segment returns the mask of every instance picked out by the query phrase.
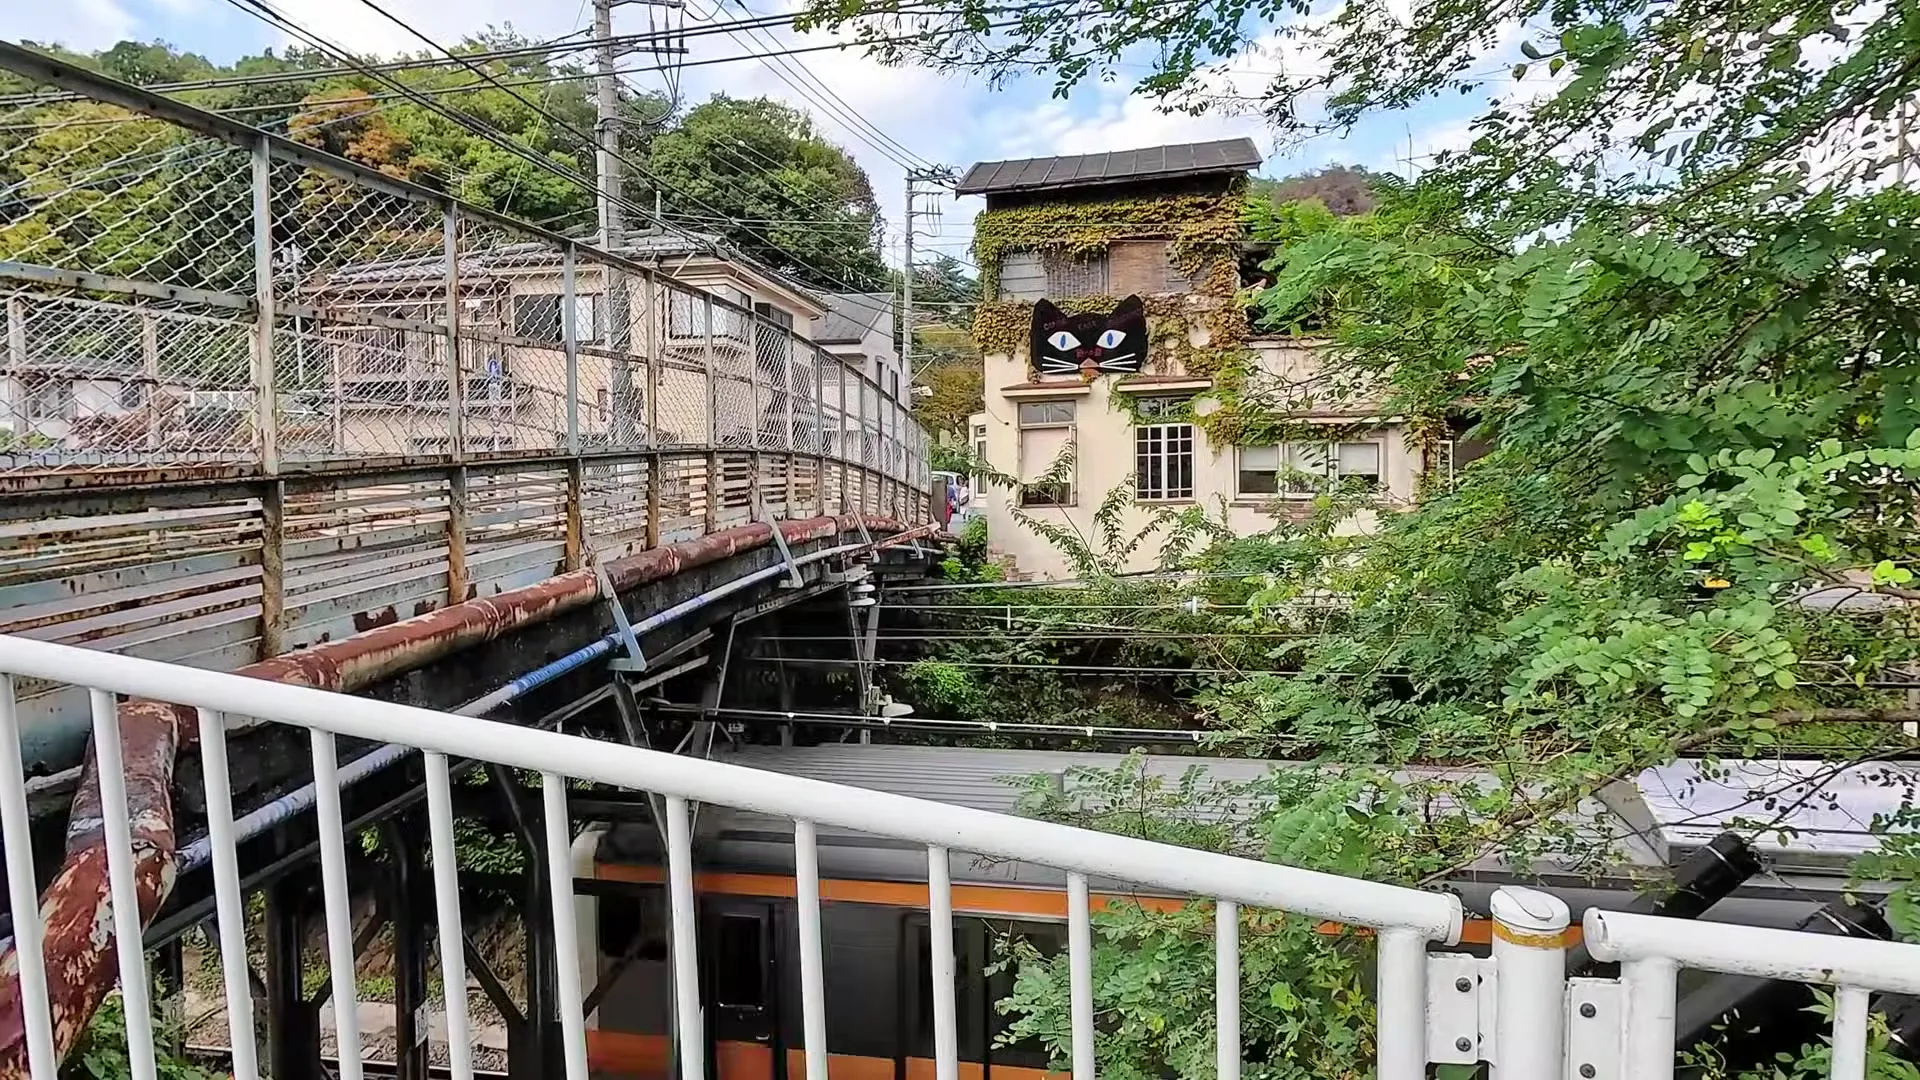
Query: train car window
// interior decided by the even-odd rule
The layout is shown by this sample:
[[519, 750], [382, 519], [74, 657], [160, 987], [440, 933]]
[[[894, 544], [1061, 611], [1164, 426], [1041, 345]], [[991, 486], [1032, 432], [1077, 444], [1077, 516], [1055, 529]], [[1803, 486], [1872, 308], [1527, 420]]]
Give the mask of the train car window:
[[666, 891], [663, 886], [641, 889], [637, 895], [601, 897], [597, 911], [599, 950], [604, 957], [616, 959], [632, 954], [636, 959], [644, 961], [664, 961], [666, 957]]
[[[983, 1000], [984, 986], [982, 975], [986, 951], [981, 920], [960, 917], [955, 919], [954, 934], [956, 1032], [960, 1059], [970, 1061], [981, 1061], [983, 1010], [992, 1006]], [[931, 1057], [934, 1052], [934, 1032], [930, 952], [932, 931], [927, 923], [917, 922], [908, 936], [915, 953], [911, 962], [914, 980], [910, 1002], [912, 1022], [908, 1045], [910, 1056]]]
[[756, 1011], [766, 1007], [766, 965], [763, 953], [764, 923], [759, 915], [726, 914], [719, 918], [715, 943], [714, 990], [716, 1004], [724, 1008]]

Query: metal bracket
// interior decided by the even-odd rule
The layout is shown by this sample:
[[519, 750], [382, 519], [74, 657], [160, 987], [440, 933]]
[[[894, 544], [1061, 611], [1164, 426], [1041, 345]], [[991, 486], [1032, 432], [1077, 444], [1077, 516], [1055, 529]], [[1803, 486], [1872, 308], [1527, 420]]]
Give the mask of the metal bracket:
[[865, 554], [871, 556], [874, 542], [871, 534], [865, 525], [864, 513], [856, 513], [853, 517], [864, 546], [869, 549]]
[[1622, 987], [1616, 979], [1573, 978], [1568, 980], [1566, 999], [1566, 1080], [1618, 1080], [1622, 1073], [1623, 1014]]
[[617, 631], [627, 655], [609, 660], [610, 669], [617, 672], [643, 672], [647, 670], [647, 661], [623, 605], [608, 576], [602, 561], [595, 552], [591, 560], [600, 592], [606, 598], [615, 622]]
[[1440, 1064], [1470, 1064], [1482, 1061], [1493, 1063], [1496, 1032], [1497, 969], [1493, 960], [1460, 953], [1435, 953], [1427, 958], [1427, 1061]]
[[754, 520], [768, 525], [773, 540], [787, 568], [788, 574], [787, 587], [800, 588], [806, 583], [797, 565], [778, 522], [766, 513], [764, 502], [756, 496]]

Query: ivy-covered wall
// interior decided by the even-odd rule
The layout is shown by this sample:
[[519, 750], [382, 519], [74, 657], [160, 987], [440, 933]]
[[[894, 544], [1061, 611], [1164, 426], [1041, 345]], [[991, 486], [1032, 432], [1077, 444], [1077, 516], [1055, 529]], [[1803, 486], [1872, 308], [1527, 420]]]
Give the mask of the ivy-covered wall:
[[[1032, 303], [997, 300], [999, 270], [1007, 254], [1023, 251], [1082, 257], [1105, 253], [1117, 240], [1167, 240], [1169, 262], [1196, 282], [1188, 292], [1145, 295], [1150, 343], [1149, 370], [1210, 377], [1244, 353], [1250, 325], [1238, 298], [1237, 246], [1243, 234], [1245, 186], [1237, 184], [1222, 193], [1177, 193], [1110, 199], [1067, 199], [991, 209], [976, 216], [973, 250], [987, 301], [976, 308], [973, 339], [982, 354], [1014, 355], [1023, 351], [1029, 339]], [[1112, 310], [1121, 296], [1049, 297], [1067, 313]]]
[[1220, 194], [1169, 194], [1111, 199], [1065, 199], [987, 210], [976, 216], [973, 246], [974, 261], [981, 268], [982, 296], [990, 299], [998, 295], [998, 274], [1003, 257], [1011, 251], [1033, 251], [1081, 257], [1104, 253], [1112, 242], [1131, 239], [1167, 239], [1172, 263], [1186, 273], [1197, 274], [1213, 261], [1228, 257], [1243, 235], [1245, 186], [1237, 184]]

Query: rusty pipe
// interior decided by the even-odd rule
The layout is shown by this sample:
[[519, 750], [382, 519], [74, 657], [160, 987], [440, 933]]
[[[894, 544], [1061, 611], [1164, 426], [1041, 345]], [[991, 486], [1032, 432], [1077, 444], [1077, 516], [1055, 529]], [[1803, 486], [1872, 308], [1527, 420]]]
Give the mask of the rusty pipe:
[[[274, 657], [238, 669], [238, 675], [346, 693], [598, 601], [600, 592], [594, 571], [584, 568], [490, 597], [472, 599], [345, 638]], [[56, 1052], [64, 1058], [117, 978], [97, 769], [90, 744], [70, 812], [63, 865], [42, 893], [40, 906]], [[120, 703], [119, 714], [141, 922], [148, 925], [173, 886], [176, 842], [171, 801], [172, 776], [178, 752], [191, 746], [196, 728], [190, 710], [164, 703], [132, 698]], [[773, 537], [769, 525], [756, 523], [723, 530], [688, 541], [654, 548], [607, 563], [605, 569], [616, 593], [766, 546]], [[9, 940], [0, 954], [0, 1080], [14, 1080], [28, 1075], [16, 949]], [[812, 542], [858, 530], [852, 516], [781, 521], [777, 524], [788, 543]], [[889, 518], [864, 517], [868, 531], [900, 532], [905, 526]]]

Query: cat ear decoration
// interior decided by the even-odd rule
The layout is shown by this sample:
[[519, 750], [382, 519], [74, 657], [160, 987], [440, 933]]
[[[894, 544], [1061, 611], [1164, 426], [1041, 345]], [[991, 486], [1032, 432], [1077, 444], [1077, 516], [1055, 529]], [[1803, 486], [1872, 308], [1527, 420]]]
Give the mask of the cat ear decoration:
[[1075, 356], [1075, 350], [1081, 343], [1068, 327], [1073, 319], [1043, 297], [1035, 302], [1030, 325], [1030, 364], [1041, 375], [1068, 375], [1078, 371], [1078, 361]]
[[1148, 350], [1147, 320], [1143, 302], [1138, 295], [1132, 295], [1119, 302], [1105, 320], [1105, 329], [1096, 341], [1095, 362], [1098, 372], [1112, 374], [1137, 373], [1143, 370]]

